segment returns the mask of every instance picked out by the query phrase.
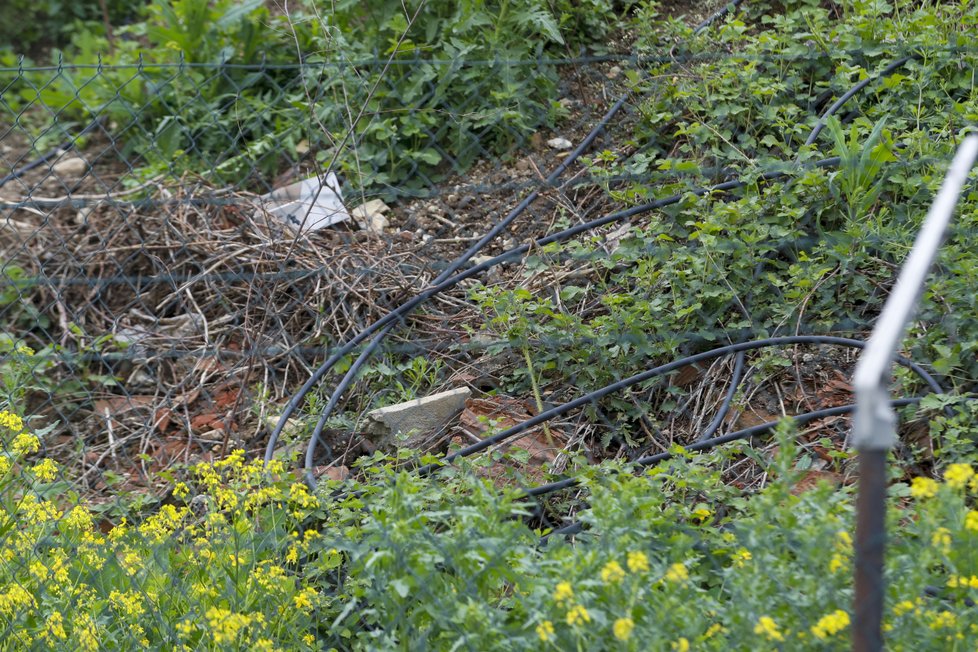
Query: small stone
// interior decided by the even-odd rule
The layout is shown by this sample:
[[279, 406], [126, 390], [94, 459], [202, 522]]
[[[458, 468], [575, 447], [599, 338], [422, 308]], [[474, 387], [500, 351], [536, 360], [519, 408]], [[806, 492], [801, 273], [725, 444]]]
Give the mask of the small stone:
[[471, 397], [471, 390], [465, 387], [439, 393], [427, 397], [374, 410], [368, 413], [365, 428], [366, 433], [373, 435], [372, 440], [381, 448], [407, 447], [412, 448], [422, 446], [427, 436], [440, 430], [464, 409], [466, 400]]
[[462, 197], [458, 202], [457, 207], [461, 209], [466, 207], [476, 201], [473, 195], [469, 194]]
[[375, 233], [383, 233], [385, 229], [389, 226], [389, 221], [385, 216], [378, 214], [373, 214], [368, 216], [367, 217], [364, 226], [367, 231]]
[[88, 223], [89, 218], [94, 211], [94, 207], [90, 206], [86, 206], [79, 209], [76, 214], [75, 219], [76, 224], [80, 226]]
[[78, 177], [82, 176], [88, 171], [89, 167], [88, 162], [79, 157], [69, 157], [59, 161], [52, 166], [52, 172], [61, 177]]
[[611, 68], [606, 76], [610, 79], [614, 79], [618, 77], [621, 73], [621, 68], [616, 65]]
[[366, 202], [356, 209], [353, 210], [361, 209], [367, 213], [375, 213], [384, 214], [388, 213], [391, 209], [386, 203], [379, 199], [375, 199]]
[[493, 256], [483, 255], [478, 255], [480, 256], [475, 256], [470, 259], [474, 265], [480, 265], [493, 259]]
[[516, 169], [521, 172], [525, 172], [529, 170], [529, 162], [525, 159], [519, 159], [515, 164]]
[[547, 141], [547, 145], [553, 149], [562, 150], [570, 149], [572, 147], [572, 143], [568, 140], [561, 137], [557, 137]]
[[385, 229], [389, 226], [389, 222], [384, 215], [391, 209], [381, 200], [378, 199], [369, 201], [353, 209], [352, 214], [363, 229], [375, 233], [383, 233]]

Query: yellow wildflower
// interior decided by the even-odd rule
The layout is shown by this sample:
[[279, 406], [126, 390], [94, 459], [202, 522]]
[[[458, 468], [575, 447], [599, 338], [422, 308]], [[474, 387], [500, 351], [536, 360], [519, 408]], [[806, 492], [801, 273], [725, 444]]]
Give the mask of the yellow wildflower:
[[231, 644], [237, 641], [240, 633], [254, 621], [261, 623], [264, 619], [261, 614], [250, 615], [242, 613], [236, 613], [229, 610], [216, 607], [211, 607], [205, 614], [214, 642], [218, 644]]
[[904, 600], [899, 602], [895, 605], [893, 610], [894, 616], [898, 617], [904, 614], [915, 610], [916, 606], [914, 602], [909, 600]]
[[97, 652], [100, 648], [97, 626], [90, 615], [85, 614], [76, 617], [73, 626], [73, 637], [77, 642], [77, 649], [83, 652]]
[[692, 512], [692, 516], [700, 523], [704, 522], [712, 516], [712, 511], [705, 507], [699, 507]]
[[24, 426], [23, 421], [21, 417], [6, 410], [0, 410], [0, 426], [13, 432], [18, 433], [23, 430]]
[[683, 563], [678, 562], [671, 565], [667, 570], [663, 578], [665, 582], [678, 583], [684, 582], [689, 579], [689, 574], [687, 568]]
[[852, 547], [853, 543], [851, 535], [846, 530], [840, 530], [836, 535], [836, 548], [843, 551], [849, 551]]
[[11, 448], [16, 455], [26, 455], [38, 451], [40, 447], [40, 443], [38, 439], [35, 435], [26, 432], [22, 432], [14, 438], [11, 444]]
[[124, 593], [114, 590], [109, 594], [109, 600], [113, 607], [118, 610], [122, 614], [133, 618], [137, 618], [146, 612], [141, 595], [134, 591], [128, 591]]
[[58, 464], [49, 458], [45, 458], [31, 468], [31, 473], [36, 478], [42, 482], [51, 482], [56, 478], [58, 470]]
[[939, 486], [937, 482], [930, 478], [922, 477], [915, 477], [911, 483], [910, 492], [913, 497], [919, 499], [925, 499], [934, 497], [937, 493]]
[[934, 630], [946, 628], [952, 628], [956, 623], [956, 617], [954, 613], [945, 610], [937, 613], [930, 612], [931, 621], [929, 627]]
[[564, 581], [557, 584], [553, 595], [554, 600], [559, 603], [569, 600], [574, 596], [571, 584], [568, 582]]
[[933, 534], [931, 538], [931, 543], [933, 547], [937, 548], [946, 553], [950, 550], [951, 543], [952, 541], [950, 532], [947, 528], [939, 527]]
[[603, 582], [613, 584], [621, 581], [625, 576], [625, 572], [624, 570], [617, 561], [612, 560], [603, 567], [600, 573], [601, 578]]
[[823, 640], [840, 632], [850, 625], [850, 618], [848, 613], [842, 610], [837, 610], [823, 617], [811, 628], [812, 634], [818, 639]]
[[294, 596], [293, 601], [295, 608], [302, 612], [307, 613], [314, 607], [315, 601], [319, 594], [316, 590], [310, 587], [307, 587]]
[[732, 557], [734, 566], [737, 568], [740, 568], [746, 565], [746, 563], [752, 559], [752, 553], [746, 549], [742, 548], [734, 553]]
[[613, 633], [616, 639], [622, 641], [626, 641], [630, 638], [634, 628], [634, 621], [630, 618], [618, 618], [613, 625]]
[[681, 636], [677, 641], [672, 644], [672, 648], [677, 652], [689, 652], [690, 648], [690, 644], [687, 638]]
[[60, 611], [53, 611], [48, 618], [45, 625], [45, 629], [42, 633], [42, 637], [47, 641], [52, 644], [56, 641], [63, 641], [67, 639], [67, 634], [64, 628], [63, 616]]
[[754, 633], [759, 635], [771, 641], [780, 642], [785, 641], [784, 636], [780, 631], [775, 621], [768, 616], [761, 616], [754, 628]]
[[566, 621], [569, 625], [574, 626], [578, 624], [588, 623], [591, 622], [591, 618], [586, 608], [580, 605], [576, 605], [569, 610], [566, 617]]
[[291, 545], [287, 551], [285, 557], [285, 562], [289, 564], [295, 564], [298, 562], [299, 554], [298, 547], [295, 545]]
[[15, 583], [10, 585], [7, 589], [0, 594], [0, 614], [9, 620], [16, 614], [36, 605], [32, 594], [20, 585]]
[[189, 494], [189, 489], [185, 482], [177, 482], [174, 487], [172, 493], [174, 498], [181, 499], [186, 498]]
[[545, 620], [536, 627], [536, 632], [539, 638], [543, 642], [547, 642], [551, 640], [555, 637], [555, 631], [553, 623], [549, 620]]
[[627, 565], [629, 570], [633, 573], [647, 572], [650, 568], [649, 560], [645, 553], [640, 551], [630, 551], [627, 555]]
[[965, 517], [965, 528], [970, 531], [978, 531], [978, 511], [970, 510]]
[[946, 483], [952, 488], [956, 490], [960, 490], [964, 489], [975, 475], [975, 472], [969, 464], [961, 463], [950, 464], [947, 469], [944, 476]]
[[832, 573], [837, 573], [846, 569], [848, 559], [843, 555], [838, 553], [834, 553], [830, 560], [829, 567], [829, 571]]

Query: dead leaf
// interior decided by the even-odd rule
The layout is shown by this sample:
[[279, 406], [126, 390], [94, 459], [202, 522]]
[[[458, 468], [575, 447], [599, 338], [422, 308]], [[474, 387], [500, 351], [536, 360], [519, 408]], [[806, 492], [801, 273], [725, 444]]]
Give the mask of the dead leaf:
[[814, 489], [822, 482], [826, 482], [836, 487], [840, 486], [843, 481], [843, 477], [837, 473], [832, 471], [811, 469], [807, 471], [792, 488], [790, 492], [794, 495], [798, 495]]
[[[498, 395], [489, 397], [468, 399], [460, 418], [460, 427], [469, 437], [457, 437], [453, 440], [462, 447], [481, 439], [490, 428], [497, 432], [513, 427], [531, 418], [535, 412], [531, 403], [511, 397]], [[527, 462], [518, 462], [511, 458], [506, 458], [506, 465], [517, 470], [524, 477], [537, 483], [542, 477], [541, 467], [553, 465], [557, 455], [566, 444], [566, 439], [562, 432], [550, 426], [548, 435], [542, 425], [515, 436], [500, 446], [500, 450], [507, 451], [517, 448], [524, 450], [528, 455]], [[505, 468], [496, 465], [486, 473], [498, 485], [507, 483]]]

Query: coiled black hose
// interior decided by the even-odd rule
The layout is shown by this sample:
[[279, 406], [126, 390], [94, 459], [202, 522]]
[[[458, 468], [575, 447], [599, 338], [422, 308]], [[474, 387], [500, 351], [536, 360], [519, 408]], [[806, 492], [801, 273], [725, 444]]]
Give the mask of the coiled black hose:
[[[711, 449], [720, 445], [740, 440], [749, 439], [774, 429], [780, 421], [771, 421], [733, 432], [684, 447], [685, 451], [694, 452]], [[794, 415], [790, 418], [798, 425], [824, 418], [849, 414], [855, 411], [857, 406], [850, 404]], [[529, 497], [536, 497], [564, 489], [571, 488], [580, 484], [579, 479], [569, 478], [568, 479], [533, 488], [526, 492]], [[541, 544], [545, 545], [551, 537], [573, 535], [582, 531], [583, 525], [579, 520], [564, 527], [553, 531], [541, 538]], [[638, 466], [649, 466], [675, 457], [673, 453], [665, 452], [641, 458], [633, 463]], [[920, 397], [893, 400], [890, 405], [894, 408], [919, 403]]]
[[[361, 353], [334, 390], [310, 437], [305, 458], [306, 479], [311, 484], [316, 484], [311, 472], [316, 447], [319, 443], [326, 423], [344, 393], [352, 383], [356, 375], [393, 327], [395, 320], [400, 320], [418, 305], [440, 291], [435, 289], [481, 249], [504, 228], [523, 212], [539, 194], [538, 189], [521, 202], [512, 212], [435, 279], [434, 286], [416, 297], [360, 333], [323, 364], [303, 386], [287, 405], [279, 422], [270, 437], [265, 456], [266, 462], [272, 458], [277, 440], [288, 419], [314, 385], [344, 356], [377, 330], [381, 331]], [[825, 124], [825, 120], [840, 108], [860, 90], [870, 83], [891, 73], [906, 63], [912, 57], [905, 57], [890, 64], [878, 74], [861, 81], [828, 108], [822, 115], [806, 141], [809, 145], [815, 140]], [[623, 96], [574, 151], [547, 179], [552, 184], [586, 148], [617, 112], [626, 100]], [[622, 219], [681, 201], [682, 194], [668, 198], [633, 208], [613, 215], [623, 215], [638, 209]], [[593, 228], [611, 222], [600, 219], [552, 235], [553, 239], [543, 238], [536, 241], [536, 246], [567, 239], [583, 231], [560, 237], [581, 227]], [[739, 377], [737, 383], [731, 383], [721, 410], [714, 419], [717, 430], [722, 423], [739, 383]], [[730, 190], [747, 184], [738, 179], [703, 189], [693, 190], [693, 194]], [[493, 261], [505, 262], [529, 249], [524, 244], [482, 264], [498, 264]], [[761, 175], [760, 180], [771, 180], [785, 176], [783, 171]], [[817, 167], [838, 164], [838, 157], [816, 162]], [[458, 282], [469, 276], [456, 276]], [[473, 273], [480, 265], [467, 271]]]
[[[554, 407], [485, 439], [450, 454], [437, 462], [420, 467], [417, 473], [425, 475], [458, 458], [473, 454], [500, 443], [545, 422], [591, 403], [620, 390], [661, 376], [684, 366], [736, 353], [769, 347], [802, 344], [827, 344], [862, 349], [867, 344], [860, 340], [832, 336], [800, 335], [761, 339], [733, 344], [681, 358], [634, 375], [583, 395], [561, 405]], [[914, 372], [936, 393], [943, 394], [944, 390], [938, 382], [918, 364], [901, 356], [897, 356], [896, 362]]]
[[[315, 481], [309, 472], [317, 443], [321, 440], [321, 433], [329, 416], [361, 367], [394, 326], [395, 321], [403, 318], [412, 310], [435, 293], [426, 296], [422, 293], [413, 301], [404, 304], [397, 310], [399, 314], [382, 327], [378, 322], [362, 331], [336, 353], [325, 361], [290, 400], [269, 438], [264, 459], [266, 463], [272, 459], [277, 441], [289, 418], [302, 402], [308, 393], [336, 363], [376, 331], [376, 336], [358, 357], [334, 391], [318, 422], [310, 439], [306, 457], [307, 478], [313, 485]], [[505, 218], [496, 225], [439, 275], [434, 282], [435, 286], [446, 280], [523, 212], [539, 195], [539, 188], [529, 195]], [[546, 179], [546, 185], [554, 183], [587, 148], [623, 106], [628, 95], [621, 97], [578, 146]], [[713, 22], [741, 4], [743, 0], [733, 0], [695, 28], [694, 33], [699, 33]]]
[[[432, 286], [370, 326], [341, 348], [330, 358], [290, 401], [277, 426], [266, 450], [266, 461], [270, 460], [274, 452], [274, 446], [287, 418], [298, 406], [304, 396], [332, 364], [351, 351], [355, 346], [380, 329], [387, 329], [390, 324], [401, 319], [412, 310], [432, 296], [456, 285], [462, 281], [471, 278], [496, 265], [521, 258], [530, 250], [531, 245], [521, 245], [448, 278]], [[637, 215], [678, 203], [687, 195], [699, 196], [741, 188], [755, 182], [736, 179], [704, 188], [698, 188], [610, 214], [605, 216], [535, 240], [531, 247], [541, 247], [551, 243], [565, 241], [601, 226], [626, 220]], [[326, 422], [339, 398], [339, 393], [335, 391], [323, 412], [310, 438], [305, 460], [306, 480], [315, 485], [315, 480], [311, 473], [315, 450]], [[788, 171], [771, 171], [758, 176], [757, 181], [770, 181], [788, 176]], [[814, 167], [832, 167], [840, 163], [839, 156], [815, 162]], [[374, 340], [371, 352], [380, 342]]]

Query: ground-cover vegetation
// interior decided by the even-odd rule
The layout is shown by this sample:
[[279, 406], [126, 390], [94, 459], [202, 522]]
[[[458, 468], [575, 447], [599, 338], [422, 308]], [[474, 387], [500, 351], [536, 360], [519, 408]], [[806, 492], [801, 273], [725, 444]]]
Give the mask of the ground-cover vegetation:
[[[70, 503], [55, 462], [37, 456], [40, 441], [13, 411], [0, 412], [5, 453], [0, 459], [0, 500], [3, 506], [0, 609], [6, 649], [309, 649], [674, 649], [679, 650], [848, 649], [852, 556], [852, 493], [824, 484], [809, 491], [795, 492], [799, 454], [790, 428], [781, 428], [776, 456], [762, 461], [773, 482], [753, 496], [725, 484], [715, 463], [741, 450], [677, 458], [636, 475], [612, 465], [586, 473], [591, 506], [579, 514], [592, 532], [572, 543], [556, 538], [541, 546], [538, 531], [525, 526], [536, 507], [518, 490], [501, 490], [467, 463], [424, 479], [381, 456], [361, 463], [362, 481], [329, 494], [314, 495], [277, 461], [266, 467], [236, 451], [223, 460], [192, 466], [160, 509], [148, 517], [133, 511], [107, 525], [103, 508]], [[924, 477], [893, 486], [886, 631], [894, 649], [952, 649], [975, 639], [978, 617], [967, 605], [978, 585], [974, 546], [978, 531], [978, 477], [969, 463], [954, 463], [945, 470], [943, 482]]]
[[[10, 103], [45, 103], [58, 118], [84, 123], [96, 115], [133, 129], [128, 145], [146, 171], [232, 175], [268, 151], [271, 169], [280, 165], [278, 146], [333, 157], [327, 134], [343, 132], [324, 112], [309, 128], [309, 106], [356, 107], [365, 97], [343, 93], [356, 84], [343, 75], [286, 86], [285, 50], [302, 52], [305, 63], [340, 62], [362, 90], [382, 81], [369, 109], [385, 117], [359, 130], [342, 165], [366, 184], [392, 184], [466, 156], [465, 133], [502, 150], [540, 123], [526, 116], [559, 111], [552, 90], [559, 81], [544, 64], [516, 80], [498, 79], [500, 69], [453, 67], [458, 58], [536, 58], [609, 31], [615, 15], [644, 60], [623, 74], [636, 108], [624, 136], [588, 159], [588, 169], [617, 206], [681, 192], [683, 199], [623, 232], [605, 232], [535, 251], [514, 284], [487, 284], [469, 292], [492, 342], [488, 352], [507, 361], [499, 392], [556, 400], [594, 389], [687, 351], [752, 336], [807, 332], [866, 335], [961, 135], [978, 115], [973, 80], [976, 53], [968, 41], [978, 10], [968, 2], [752, 2], [699, 36], [683, 21], [664, 18], [666, 3], [458, 3], [422, 4], [379, 3], [366, 21], [355, 3], [339, 3], [327, 21], [310, 6], [286, 19], [252, 3], [154, 2], [141, 21], [115, 31], [115, 64], [145, 48], [144, 69], [97, 69], [123, 85], [113, 96], [69, 70], [44, 89], [25, 76]], [[22, 418], [26, 388], [39, 381], [28, 350], [14, 333], [1, 340], [0, 612], [8, 648], [157, 649], [847, 649], [852, 615], [852, 458], [830, 428], [800, 444], [784, 425], [767, 451], [740, 444], [694, 457], [668, 445], [696, 439], [696, 421], [676, 418], [687, 395], [680, 385], [649, 385], [591, 406], [584, 414], [597, 424], [567, 455], [582, 484], [574, 496], [532, 502], [516, 484], [490, 481], [498, 453], [418, 477], [409, 466], [434, 459], [411, 452], [360, 458], [346, 483], [324, 481], [313, 493], [282, 460], [265, 466], [242, 453], [173, 470], [159, 504], [119, 499], [88, 504], [73, 493], [59, 466], [41, 453], [46, 433]], [[972, 232], [978, 193], [963, 197], [958, 219], [908, 341], [906, 353], [939, 371], [956, 396], [921, 401], [922, 424], [892, 458], [885, 631], [891, 649], [970, 649], [978, 638], [974, 596], [978, 586], [974, 403], [962, 399], [976, 381]], [[417, 357], [400, 367], [389, 358], [366, 370], [340, 422], [355, 425], [361, 407], [398, 375], [397, 399], [425, 393], [443, 378], [440, 367]], [[465, 120], [443, 122], [423, 110], [433, 83], [436, 99], [492, 86]], [[802, 377], [794, 352], [777, 352], [751, 360], [767, 383], [795, 373], [801, 385], [821, 378], [818, 368]], [[905, 56], [906, 63], [868, 86], [806, 144], [822, 112], [853, 85]], [[627, 458], [655, 446], [672, 449], [676, 458], [644, 470], [593, 458]], [[96, 30], [78, 34], [68, 52], [82, 60], [108, 48]], [[586, 526], [575, 539], [542, 538], [569, 514]], [[738, 176], [750, 182], [736, 191], [699, 195], [690, 191]], [[839, 485], [807, 483], [816, 462]], [[747, 463], [756, 471], [738, 485], [730, 471]], [[814, 361], [845, 375], [849, 360]], [[899, 374], [898, 391], [917, 392], [915, 380]], [[247, 104], [252, 125], [230, 118]], [[575, 281], [542, 286], [540, 278], [570, 278]], [[224, 63], [256, 63], [263, 74]], [[817, 168], [815, 161], [833, 156], [840, 164]], [[787, 178], [761, 179], [775, 169]]]
[[[510, 153], [540, 126], [552, 125], [564, 110], [557, 102], [559, 78], [555, 59], [599, 43], [614, 27], [617, 8], [610, 0], [542, 3], [531, 0], [505, 0], [494, 2], [370, 2], [369, 10], [360, 2], [274, 4], [259, 1], [168, 0], [146, 4], [136, 19], [107, 32], [98, 21], [80, 24], [65, 47], [49, 55], [59, 74], [26, 74], [6, 88], [3, 96], [13, 114], [24, 112], [24, 124], [33, 126], [39, 145], [55, 145], [96, 119], [123, 144], [128, 161], [148, 174], [203, 174], [214, 183], [257, 181], [309, 157], [321, 164], [334, 163], [354, 187], [400, 194], [420, 192], [450, 173], [465, 170], [480, 156]], [[20, 68], [14, 52], [7, 51], [5, 65]]]

